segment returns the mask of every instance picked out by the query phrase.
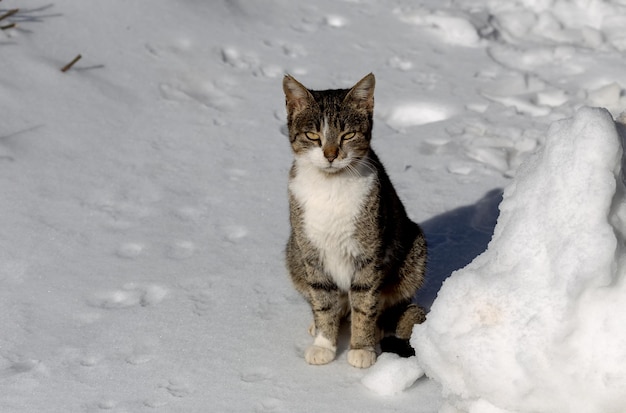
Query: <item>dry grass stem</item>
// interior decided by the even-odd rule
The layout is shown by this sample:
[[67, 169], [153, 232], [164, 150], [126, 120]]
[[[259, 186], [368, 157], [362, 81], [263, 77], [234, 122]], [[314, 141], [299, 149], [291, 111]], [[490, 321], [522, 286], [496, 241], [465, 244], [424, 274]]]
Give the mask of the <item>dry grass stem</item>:
[[9, 17], [19, 12], [19, 9], [11, 9], [13, 10], [9, 10], [5, 13], [1, 15], [0, 16], [0, 21]]
[[72, 66], [82, 58], [81, 54], [78, 54], [72, 61], [67, 64], [62, 68], [61, 69], [62, 72], [66, 72], [71, 69]]

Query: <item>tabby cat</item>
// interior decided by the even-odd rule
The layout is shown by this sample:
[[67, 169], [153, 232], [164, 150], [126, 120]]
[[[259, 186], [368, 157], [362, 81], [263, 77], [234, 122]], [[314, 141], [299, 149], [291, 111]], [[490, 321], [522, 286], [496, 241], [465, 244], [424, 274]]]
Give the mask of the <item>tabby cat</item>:
[[288, 184], [291, 232], [286, 248], [286, 264], [295, 287], [311, 305], [314, 320], [308, 332], [315, 337], [313, 344], [305, 352], [305, 360], [311, 364], [327, 364], [336, 357], [339, 327], [343, 318], [350, 314], [351, 324], [350, 349], [346, 357], [352, 366], [366, 368], [375, 363], [377, 346], [385, 333], [390, 333], [407, 345], [414, 324], [424, 321], [424, 311], [411, 301], [423, 281], [427, 254], [426, 242], [420, 227], [409, 219], [380, 161], [370, 146], [372, 132], [375, 77], [370, 73], [350, 89], [316, 91], [307, 89], [290, 75], [284, 76], [283, 85], [286, 101], [289, 136], [294, 156]]

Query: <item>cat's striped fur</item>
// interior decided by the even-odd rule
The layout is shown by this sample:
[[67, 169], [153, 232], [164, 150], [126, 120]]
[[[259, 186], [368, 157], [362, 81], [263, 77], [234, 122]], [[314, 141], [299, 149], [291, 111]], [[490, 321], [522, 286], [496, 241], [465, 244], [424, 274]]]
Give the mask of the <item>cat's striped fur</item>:
[[411, 301], [423, 281], [427, 252], [425, 239], [419, 226], [410, 220], [383, 167], [370, 145], [372, 131], [375, 77], [370, 73], [350, 89], [315, 91], [306, 88], [292, 77], [285, 76], [283, 83], [287, 106], [289, 135], [294, 158], [289, 178], [289, 195], [291, 232], [286, 249], [287, 267], [295, 287], [312, 306], [314, 322], [310, 331], [316, 338], [305, 354], [306, 361], [312, 364], [324, 364], [334, 360], [337, 349], [337, 337], [341, 320], [350, 313], [351, 335], [348, 362], [354, 366], [366, 368], [376, 361], [376, 347], [385, 331], [408, 343], [413, 325], [424, 320], [424, 311]]

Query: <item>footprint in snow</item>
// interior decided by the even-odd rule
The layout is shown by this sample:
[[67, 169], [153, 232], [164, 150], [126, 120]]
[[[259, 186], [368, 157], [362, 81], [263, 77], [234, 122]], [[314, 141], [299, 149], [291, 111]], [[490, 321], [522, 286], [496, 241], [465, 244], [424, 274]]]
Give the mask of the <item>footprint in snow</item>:
[[245, 371], [245, 372], [241, 373], [241, 381], [248, 383], [254, 383], [269, 380], [273, 378], [274, 376], [273, 372], [267, 368], [260, 367]]
[[229, 85], [209, 79], [200, 75], [184, 75], [171, 80], [160, 85], [160, 92], [162, 97], [167, 100], [183, 103], [186, 102], [195, 102], [207, 107], [214, 109], [220, 112], [226, 112], [235, 108], [240, 100], [233, 94]]
[[97, 407], [102, 410], [106, 410], [109, 411], [114, 409], [118, 406], [118, 402], [112, 399], [105, 399], [98, 402], [97, 403]]
[[168, 383], [160, 386], [167, 391], [170, 395], [174, 397], [181, 398], [185, 397], [193, 393], [193, 389], [191, 385], [184, 380], [178, 379], [169, 379]]
[[399, 56], [395, 56], [391, 58], [390, 58], [387, 63], [391, 68], [401, 71], [407, 71], [411, 70], [414, 66], [412, 62]]
[[17, 361], [11, 362], [7, 368], [0, 370], [0, 378], [5, 378], [21, 374], [34, 372], [39, 374], [46, 375], [48, 374], [48, 370], [41, 360], [27, 359]]
[[269, 78], [278, 78], [284, 74], [284, 69], [278, 65], [263, 63], [261, 61], [255, 53], [247, 52], [234, 47], [223, 47], [221, 50], [221, 59], [223, 63], [235, 69], [252, 72], [251, 73], [256, 76], [261, 76]]
[[332, 14], [331, 15], [321, 16], [308, 16], [301, 19], [300, 21], [292, 23], [291, 27], [296, 31], [306, 33], [313, 33], [325, 28], [336, 29], [340, 29], [346, 27], [349, 23], [348, 19], [340, 15]]
[[80, 357], [79, 363], [81, 366], [86, 367], [93, 367], [97, 365], [101, 362], [102, 358], [99, 356], [85, 356], [81, 358]]
[[255, 412], [283, 412], [288, 411], [283, 400], [271, 397], [269, 397], [260, 401], [255, 408]]
[[307, 53], [306, 49], [301, 44], [291, 43], [280, 41], [266, 40], [263, 42], [266, 47], [281, 49], [280, 50], [286, 57], [293, 58], [299, 58], [306, 57]]
[[195, 223], [199, 223], [206, 218], [209, 214], [208, 208], [204, 207], [188, 206], [183, 206], [174, 211], [174, 214], [180, 219], [186, 221]]
[[149, 399], [143, 401], [143, 404], [147, 407], [155, 409], [156, 408], [160, 408], [165, 406], [169, 404], [169, 400], [165, 400], [165, 396], [163, 397], [153, 397]]
[[193, 242], [189, 241], [174, 241], [170, 246], [167, 254], [169, 258], [177, 260], [181, 260], [189, 258], [193, 256], [196, 250], [196, 246]]
[[132, 242], [127, 242], [119, 246], [115, 253], [119, 258], [133, 259], [137, 257], [142, 253], [144, 249], [144, 245], [140, 243]]
[[133, 365], [138, 365], [147, 363], [153, 360], [155, 356], [155, 350], [156, 344], [147, 342], [136, 344], [129, 355], [125, 359], [126, 362]]
[[211, 313], [213, 308], [213, 294], [210, 290], [206, 289], [207, 290], [202, 290], [191, 293], [189, 297], [191, 301], [194, 314], [200, 316], [204, 316]]
[[130, 283], [117, 290], [97, 294], [88, 302], [92, 306], [107, 309], [113, 309], [126, 308], [136, 306], [141, 306], [145, 307], [157, 305], [163, 300], [168, 293], [167, 289], [158, 285], [151, 285], [143, 286], [132, 283]]
[[220, 229], [223, 234], [225, 240], [231, 243], [236, 243], [247, 236], [249, 232], [245, 226], [239, 225], [227, 225], [220, 228]]
[[482, 39], [477, 29], [472, 23], [468, 17], [449, 15], [443, 12], [433, 13], [424, 9], [406, 12], [407, 10], [397, 9], [396, 13], [400, 21], [421, 27], [422, 29], [436, 37], [443, 43], [457, 46], [472, 47], [477, 47], [483, 43]]
[[472, 122], [456, 130], [448, 129], [449, 137], [428, 138], [423, 141], [435, 153], [440, 149], [464, 154], [465, 159], [454, 161], [448, 165], [448, 171], [460, 175], [467, 175], [478, 170], [490, 173], [495, 171], [506, 177], [513, 176], [517, 168], [526, 157], [528, 153], [534, 151], [540, 144], [542, 136], [541, 131], [535, 131], [531, 128], [523, 129], [515, 127], [499, 127], [483, 122]]
[[243, 178], [245, 179], [248, 175], [248, 171], [243, 169], [237, 168], [230, 168], [226, 170], [226, 171], [228, 178], [232, 181], [239, 181]]

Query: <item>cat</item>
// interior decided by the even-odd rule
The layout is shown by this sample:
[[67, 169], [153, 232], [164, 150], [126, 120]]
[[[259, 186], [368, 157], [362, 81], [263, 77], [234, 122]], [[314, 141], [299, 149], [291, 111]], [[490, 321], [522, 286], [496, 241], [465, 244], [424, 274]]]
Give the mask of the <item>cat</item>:
[[314, 91], [308, 89], [291, 76], [285, 75], [283, 85], [286, 100], [288, 132], [294, 159], [290, 170], [288, 188], [291, 231], [285, 252], [287, 268], [295, 288], [311, 305], [314, 320], [309, 330], [315, 341], [305, 352], [305, 360], [312, 365], [327, 364], [336, 358], [338, 334], [341, 320], [350, 314], [351, 336], [347, 360], [353, 367], [366, 368], [374, 364], [377, 357], [376, 349], [385, 332], [393, 334], [412, 351], [408, 343], [413, 325], [424, 321], [425, 314], [422, 308], [412, 303], [413, 296], [423, 283], [427, 256], [426, 240], [420, 227], [410, 220], [383, 166], [370, 146], [373, 118], [375, 77], [371, 72], [350, 89]]

